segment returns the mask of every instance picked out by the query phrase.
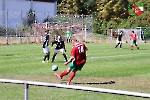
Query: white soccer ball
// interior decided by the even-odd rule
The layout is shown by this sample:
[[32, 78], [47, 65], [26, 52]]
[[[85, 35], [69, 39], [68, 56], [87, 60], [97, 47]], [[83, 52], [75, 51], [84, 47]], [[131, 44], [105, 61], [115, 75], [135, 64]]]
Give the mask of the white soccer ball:
[[57, 71], [58, 70], [58, 66], [56, 65], [52, 65], [52, 71]]

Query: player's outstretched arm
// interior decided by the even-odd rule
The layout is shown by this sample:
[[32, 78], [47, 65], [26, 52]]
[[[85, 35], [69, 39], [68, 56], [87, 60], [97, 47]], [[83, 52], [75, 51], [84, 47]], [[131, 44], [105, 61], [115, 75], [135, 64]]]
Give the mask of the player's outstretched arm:
[[43, 44], [43, 48], [45, 48], [46, 40]]
[[72, 63], [72, 61], [74, 58], [72, 55], [68, 61], [64, 63], [64, 65], [68, 65], [71, 61]]

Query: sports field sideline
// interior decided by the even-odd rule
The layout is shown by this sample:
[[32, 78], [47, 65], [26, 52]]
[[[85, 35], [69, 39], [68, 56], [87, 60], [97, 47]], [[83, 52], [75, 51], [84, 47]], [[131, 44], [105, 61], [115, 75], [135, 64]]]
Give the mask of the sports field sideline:
[[[115, 43], [86, 43], [88, 48], [87, 57], [87, 62], [82, 71], [78, 72], [76, 76], [72, 82], [72, 85], [89, 86], [101, 88], [132, 91], [146, 93], [150, 93], [150, 58], [150, 54], [149, 56], [150, 48], [149, 43], [144, 43], [138, 44], [140, 48], [138, 51], [134, 46], [134, 50], [130, 50], [130, 44], [123, 44], [123, 49], [121, 50], [118, 48], [114, 50]], [[15, 79], [19, 80], [36, 81], [54, 83], [60, 83], [68, 79], [68, 75], [61, 80], [57, 79], [58, 78], [54, 76], [54, 72], [50, 69], [53, 64], [57, 64], [59, 66], [59, 70], [56, 72], [62, 72], [67, 67], [63, 65], [64, 59], [62, 55], [58, 54], [54, 63], [44, 63], [46, 64], [41, 63], [43, 59], [42, 44], [21, 44], [15, 45], [0, 45], [0, 78]], [[148, 100], [145, 98], [141, 98], [126, 96], [110, 94], [98, 93], [70, 90], [56, 88], [40, 87], [32, 86], [34, 87], [30, 87], [29, 94], [29, 100], [65, 100], [84, 100], [82, 99], [91, 100], [106, 100]], [[0, 94], [1, 100], [23, 100], [24, 96], [24, 90], [23, 85], [12, 84], [8, 84], [0, 83], [0, 87], [1, 89]], [[112, 84], [74, 84], [77, 83], [82, 83], [107, 82], [112, 80], [116, 83]], [[72, 45], [73, 44], [66, 44], [68, 59]], [[51, 58], [54, 51], [51, 49]]]

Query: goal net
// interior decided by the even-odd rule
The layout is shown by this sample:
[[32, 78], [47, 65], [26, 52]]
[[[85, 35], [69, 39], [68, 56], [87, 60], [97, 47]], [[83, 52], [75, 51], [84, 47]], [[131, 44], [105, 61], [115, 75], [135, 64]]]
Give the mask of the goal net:
[[118, 29], [118, 32], [123, 31], [124, 35], [123, 40], [123, 42], [130, 43], [130, 34], [133, 30], [137, 35], [138, 37], [137, 38], [137, 42], [143, 42], [143, 41], [142, 37], [141, 37], [143, 33], [142, 30], [134, 29]]
[[61, 15], [57, 15], [54, 21], [51, 21], [43, 23], [34, 23], [32, 26], [32, 28], [34, 32], [35, 39], [35, 43], [43, 42], [42, 41], [42, 37], [44, 33], [44, 31], [48, 29], [50, 34], [50, 38], [52, 39], [55, 38], [56, 35], [61, 35], [66, 42], [66, 36], [67, 38], [66, 33], [68, 31], [70, 31], [71, 34], [76, 34], [80, 36], [82, 41], [89, 42], [90, 42], [92, 38], [93, 26], [93, 16], [91, 15], [75, 15], [59, 14]]
[[123, 31], [123, 35], [122, 40], [123, 43], [130, 43], [130, 33], [133, 31], [137, 34], [138, 38], [137, 37], [137, 42], [144, 42], [143, 31], [138, 29], [111, 29], [107, 30], [107, 42], [112, 42], [114, 40], [115, 41], [117, 37], [118, 32]]
[[45, 32], [45, 30], [49, 30], [50, 36], [50, 40], [56, 39], [54, 38], [59, 35], [60, 36], [65, 40], [67, 39], [66, 34], [67, 31], [70, 31], [72, 35], [73, 34], [76, 34], [82, 37], [82, 38], [84, 41], [86, 37], [85, 33], [86, 35], [86, 28], [85, 30], [86, 26], [83, 24], [66, 24], [50, 23], [46, 23], [36, 24], [36, 23], [32, 25], [32, 28], [34, 32], [35, 39], [35, 43], [38, 43], [43, 41], [43, 36]]

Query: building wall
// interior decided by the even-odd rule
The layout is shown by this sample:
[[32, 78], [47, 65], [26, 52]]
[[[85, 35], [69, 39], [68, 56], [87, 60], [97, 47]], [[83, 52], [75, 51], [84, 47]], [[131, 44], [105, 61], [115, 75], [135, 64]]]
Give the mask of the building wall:
[[[21, 23], [19, 21], [18, 23], [20, 16], [24, 17], [26, 16], [26, 12], [27, 14], [32, 7], [33, 12], [34, 10], [35, 12], [35, 13], [38, 19], [38, 22], [41, 23], [47, 16], [48, 15], [52, 17], [55, 17], [57, 13], [57, 1], [55, 0], [42, 0], [44, 1], [40, 0], [0, 0], [0, 25], [3, 24], [3, 26], [6, 26], [6, 23], [8, 27], [13, 25], [14, 28], [14, 25]], [[1, 12], [5, 11], [5, 16], [4, 13]], [[8, 11], [8, 15], [7, 13]]]
[[[13, 12], [14, 10], [14, 12], [18, 11], [22, 11], [24, 13], [29, 12], [29, 11], [32, 6], [33, 10], [39, 13], [48, 13], [53, 16], [57, 15], [56, 14], [56, 11], [57, 7], [56, 2], [42, 2], [38, 0], [34, 1], [33, 2], [33, 3], [31, 7], [31, 0], [5, 0], [3, 1], [5, 1], [5, 10], [11, 11]], [[0, 5], [2, 5], [2, 0], [0, 0]], [[2, 10], [2, 6], [1, 6], [0, 10]], [[46, 0], [48, 1], [50, 0]], [[55, 0], [51, 0], [53, 1]]]

